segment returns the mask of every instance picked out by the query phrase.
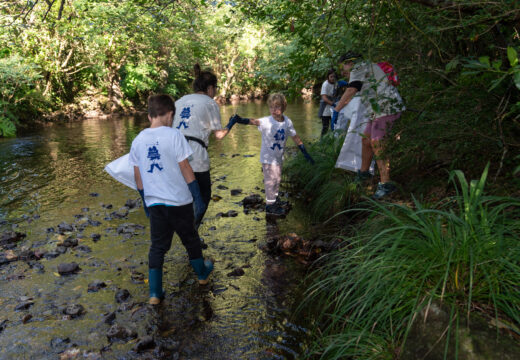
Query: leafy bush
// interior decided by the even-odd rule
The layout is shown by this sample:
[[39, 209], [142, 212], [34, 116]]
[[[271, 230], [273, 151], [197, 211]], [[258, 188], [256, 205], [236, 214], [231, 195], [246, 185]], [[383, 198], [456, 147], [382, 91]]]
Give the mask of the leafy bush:
[[[327, 309], [321, 315], [322, 337], [315, 341], [315, 350], [324, 359], [344, 359], [348, 357], [363, 359], [391, 358], [393, 353], [405, 340], [416, 315], [435, 301], [451, 307], [450, 326], [456, 326], [460, 317], [468, 317], [472, 311], [484, 311], [518, 334], [520, 321], [520, 292], [518, 292], [520, 267], [520, 199], [514, 198], [485, 196], [483, 192], [488, 169], [486, 168], [479, 181], [467, 182], [460, 171], [452, 172], [451, 179], [459, 183], [459, 195], [429, 208], [416, 201], [413, 209], [403, 205], [374, 203], [372, 209], [363, 209], [372, 215], [360, 228], [356, 237], [347, 239], [349, 246], [325, 258], [323, 267], [310, 274], [313, 284], [308, 291], [306, 303], [314, 308]], [[455, 331], [447, 330], [446, 341], [454, 335]]]
[[20, 118], [24, 120], [38, 113], [43, 99], [39, 91], [35, 89], [35, 84], [41, 77], [35, 65], [25, 63], [21, 57], [15, 55], [0, 59], [0, 136], [16, 136], [16, 125], [18, 125]]
[[336, 136], [332, 133], [328, 133], [318, 141], [310, 144], [308, 150], [315, 161], [315, 165], [312, 165], [306, 161], [304, 157], [300, 154], [287, 160], [284, 164], [284, 177], [293, 188], [304, 192], [307, 198], [311, 199], [310, 207], [312, 216], [320, 221], [329, 217], [353, 203], [359, 196], [359, 192], [356, 187], [352, 182], [353, 178], [352, 174], [340, 169], [336, 169], [335, 165], [343, 144], [344, 136]]

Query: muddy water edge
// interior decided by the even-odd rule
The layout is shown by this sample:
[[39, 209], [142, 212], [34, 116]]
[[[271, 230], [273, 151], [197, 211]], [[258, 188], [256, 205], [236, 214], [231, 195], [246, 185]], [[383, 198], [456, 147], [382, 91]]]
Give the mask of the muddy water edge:
[[[262, 175], [259, 160], [261, 137], [255, 127], [237, 125], [226, 138], [218, 142], [213, 138], [210, 147], [214, 198], [199, 232], [209, 247], [204, 253], [217, 261], [209, 287], [199, 287], [179, 239], [175, 237], [165, 263], [164, 283], [167, 295], [163, 304], [156, 308], [147, 305], [147, 254], [149, 243], [149, 225], [134, 191], [113, 180], [103, 169], [107, 163], [128, 152], [132, 140], [139, 131], [148, 126], [146, 117], [93, 119], [67, 124], [57, 124], [15, 139], [0, 139], [0, 234], [10, 233], [12, 238], [4, 235], [0, 248], [0, 359], [55, 359], [61, 356], [115, 359], [171, 358], [188, 359], [293, 359], [305, 352], [311, 319], [298, 319], [292, 316], [301, 296], [299, 281], [307, 270], [292, 258], [272, 256], [261, 250], [268, 237], [291, 232], [311, 237], [308, 217], [291, 193], [288, 199], [295, 205], [287, 217], [276, 222], [267, 221], [263, 211], [244, 212], [240, 201], [249, 194], [263, 195]], [[321, 125], [316, 118], [316, 107], [312, 104], [297, 103], [289, 106], [286, 114], [292, 119], [302, 139], [312, 139], [319, 135]], [[223, 123], [235, 112], [246, 117], [258, 117], [269, 114], [264, 102], [252, 103], [221, 107]]]

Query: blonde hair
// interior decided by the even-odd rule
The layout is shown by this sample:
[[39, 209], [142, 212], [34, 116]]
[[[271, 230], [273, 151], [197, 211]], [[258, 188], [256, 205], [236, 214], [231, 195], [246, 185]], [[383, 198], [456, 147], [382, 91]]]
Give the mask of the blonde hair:
[[272, 104], [278, 104], [282, 106], [282, 112], [286, 110], [287, 105], [287, 101], [284, 95], [280, 93], [272, 93], [274, 94], [270, 94], [267, 101], [267, 102], [270, 107]]

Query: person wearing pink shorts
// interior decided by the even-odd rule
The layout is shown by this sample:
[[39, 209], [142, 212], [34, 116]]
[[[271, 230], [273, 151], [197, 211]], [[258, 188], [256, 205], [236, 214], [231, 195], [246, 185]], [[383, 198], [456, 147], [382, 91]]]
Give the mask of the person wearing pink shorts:
[[361, 55], [353, 52], [349, 52], [340, 57], [343, 73], [349, 76], [349, 83], [345, 92], [334, 110], [339, 111], [348, 104], [355, 95], [359, 93], [367, 110], [367, 124], [362, 138], [361, 168], [357, 171], [356, 181], [361, 182], [373, 176], [369, 170], [371, 162], [375, 157], [380, 176], [380, 180], [376, 191], [373, 196], [374, 199], [380, 199], [390, 194], [396, 190], [396, 186], [390, 179], [390, 160], [383, 157], [383, 148], [385, 137], [392, 127], [393, 123], [400, 117], [405, 108], [402, 100], [396, 88], [390, 81], [387, 75], [378, 64], [363, 60]]

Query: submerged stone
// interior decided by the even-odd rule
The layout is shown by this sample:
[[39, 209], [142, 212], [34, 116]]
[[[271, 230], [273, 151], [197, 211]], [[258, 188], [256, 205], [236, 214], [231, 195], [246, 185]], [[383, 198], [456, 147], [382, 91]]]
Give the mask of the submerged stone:
[[245, 272], [242, 268], [238, 267], [240, 268], [236, 268], [231, 272], [226, 275], [229, 277], [235, 277], [242, 276], [246, 273]]
[[226, 186], [221, 184], [217, 186], [217, 189], [223, 190], [227, 190], [229, 188]]
[[128, 290], [124, 289], [121, 289], [116, 292], [115, 297], [116, 302], [120, 303], [124, 302], [130, 297], [130, 293]]
[[15, 307], [15, 309], [13, 310], [17, 311], [26, 310], [30, 308], [35, 303], [32, 301], [25, 301], [20, 303]]
[[96, 280], [94, 281], [88, 285], [88, 287], [87, 291], [90, 292], [96, 292], [103, 288], [107, 287], [106, 283], [100, 280]]
[[100, 240], [101, 236], [100, 234], [94, 233], [95, 234], [91, 234], [91, 236], [90, 236], [94, 242], [96, 242]]
[[58, 265], [58, 273], [61, 275], [68, 275], [76, 272], [80, 270], [80, 268], [78, 264], [74, 262], [70, 263], [62, 263]]
[[137, 335], [135, 331], [124, 327], [120, 325], [116, 324], [113, 324], [107, 333], [107, 337], [109, 341], [120, 340], [128, 341], [129, 340], [137, 337]]
[[138, 344], [134, 345], [133, 350], [137, 352], [141, 352], [141, 351], [153, 348], [155, 346], [155, 342], [152, 336], [143, 336], [145, 337], [140, 338], [137, 343]]
[[69, 304], [71, 305], [67, 305], [63, 311], [64, 314], [67, 315], [71, 316], [71, 318], [75, 318], [80, 316], [84, 314], [86, 312], [85, 311], [84, 307], [80, 304]]
[[236, 196], [242, 194], [242, 189], [232, 189], [230, 192], [232, 196]]
[[12, 231], [8, 231], [1, 234], [0, 235], [0, 245], [3, 246], [9, 244], [17, 243], [27, 236], [26, 235], [26, 234], [18, 232]]

